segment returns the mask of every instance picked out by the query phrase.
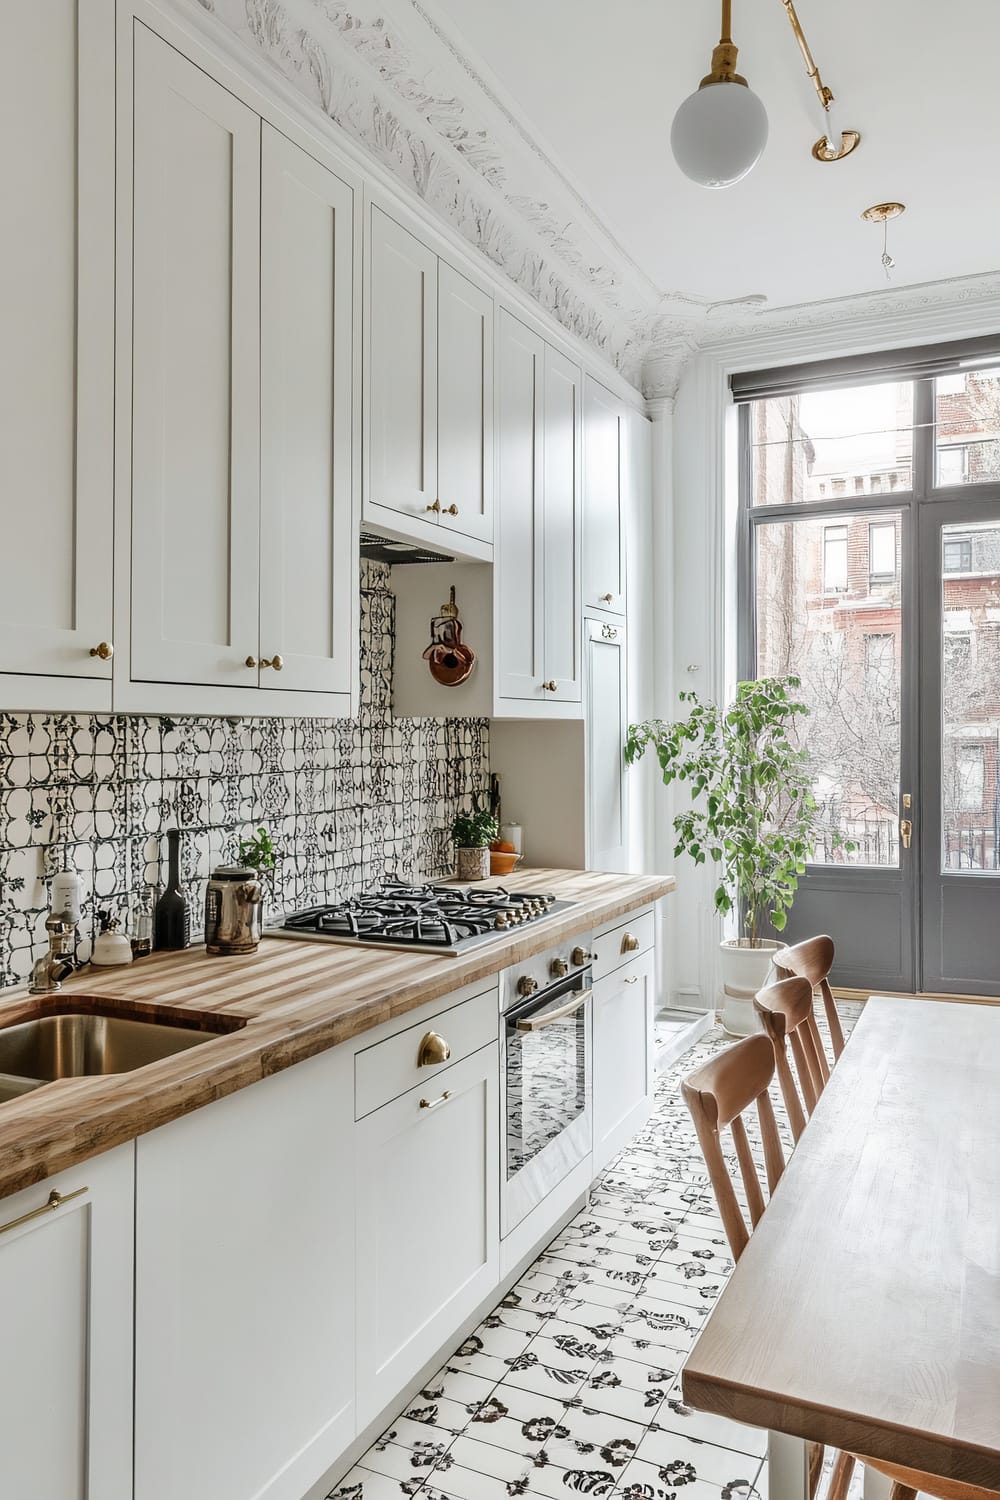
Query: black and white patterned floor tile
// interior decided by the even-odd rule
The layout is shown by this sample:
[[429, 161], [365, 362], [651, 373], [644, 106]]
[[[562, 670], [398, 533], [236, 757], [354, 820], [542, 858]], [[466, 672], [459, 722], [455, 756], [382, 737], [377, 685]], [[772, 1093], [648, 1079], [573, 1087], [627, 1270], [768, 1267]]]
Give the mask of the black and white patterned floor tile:
[[[557, 1236], [493, 1312], [459, 1348], [332, 1492], [328, 1500], [506, 1500], [521, 1496], [564, 1500], [576, 1494], [618, 1500], [763, 1500], [766, 1495], [766, 1433], [685, 1407], [680, 1384], [682, 1365], [733, 1265], [679, 1085], [681, 1078], [729, 1042], [717, 1028], [658, 1080], [656, 1109], [643, 1131], [603, 1173], [585, 1209]], [[860, 1015], [860, 1005], [841, 1005], [845, 1033]], [[776, 1112], [787, 1144], [791, 1141], [780, 1099], [774, 1090]]]

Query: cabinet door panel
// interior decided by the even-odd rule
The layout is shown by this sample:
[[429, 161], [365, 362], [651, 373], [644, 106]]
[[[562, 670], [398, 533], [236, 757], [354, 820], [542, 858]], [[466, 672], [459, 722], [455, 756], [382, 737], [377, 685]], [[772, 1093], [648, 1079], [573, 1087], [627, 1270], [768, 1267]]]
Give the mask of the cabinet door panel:
[[625, 437], [627, 429], [627, 414], [621, 402], [589, 377], [586, 381], [583, 416], [583, 602], [585, 607], [622, 614], [625, 605], [624, 524]]
[[[358, 1427], [370, 1422], [419, 1370], [497, 1284], [499, 1263], [499, 1180], [498, 1047], [494, 1042], [367, 1117], [357, 1126], [358, 1190]], [[447, 1091], [449, 1098], [431, 1108], [420, 1106], [422, 1096], [433, 1104]]]
[[585, 624], [586, 703], [587, 868], [624, 871], [627, 867], [628, 840], [627, 785], [623, 749], [627, 732], [626, 636], [624, 626], [611, 621], [588, 620]]
[[653, 1089], [653, 1023], [654, 953], [652, 949], [594, 986], [593, 1007], [594, 1172], [598, 1172], [634, 1136], [651, 1112]]
[[495, 582], [495, 649], [498, 695], [502, 698], [540, 700], [543, 696], [543, 603], [541, 567], [542, 429], [542, 386], [545, 346], [541, 339], [502, 309], [499, 317], [498, 470], [498, 501]]
[[581, 617], [579, 586], [580, 552], [580, 412], [581, 371], [555, 350], [546, 346], [544, 386], [544, 487], [543, 582], [544, 604], [544, 668], [546, 679], [557, 684], [548, 696], [558, 701], [578, 701], [582, 698], [580, 644]]
[[136, 1255], [135, 1500], [299, 1500], [353, 1439], [353, 1260], [352, 1059], [346, 1049], [332, 1049], [143, 1136], [137, 1143]]
[[3, 1436], [0, 1446], [0, 1494], [36, 1500], [131, 1500], [131, 1391], [133, 1146], [127, 1145], [0, 1202], [0, 1226], [43, 1206], [54, 1189], [65, 1196], [86, 1189], [50, 1213], [0, 1233], [0, 1316], [10, 1357], [0, 1370]]
[[[493, 539], [493, 424], [493, 299], [443, 261], [439, 263], [438, 300], [438, 492], [442, 509], [440, 518], [442, 526], [491, 543]], [[453, 504], [458, 515], [447, 514]]]
[[260, 120], [249, 109], [144, 27], [136, 23], [134, 94], [132, 625], [132, 677], [153, 681], [245, 685], [250, 675], [244, 659], [258, 649], [259, 473], [259, 264]]
[[[9, 144], [4, 163], [4, 272], [0, 282], [0, 449], [7, 526], [0, 553], [0, 661], [4, 672], [109, 680], [112, 666], [88, 652], [111, 635], [114, 265], [114, 9], [99, 0], [52, 0], [52, 4], [7, 8], [0, 62], [0, 132]], [[108, 688], [101, 688], [93, 706], [109, 703]]]
[[261, 549], [260, 650], [264, 657], [283, 656], [283, 672], [263, 671], [260, 684], [267, 689], [324, 691], [341, 695], [343, 711], [349, 711], [355, 658], [354, 601], [357, 591], [353, 514], [353, 189], [265, 123], [262, 140], [261, 341]]
[[410, 518], [429, 519], [426, 509], [437, 497], [437, 256], [376, 206], [371, 207], [368, 378], [369, 400], [369, 468], [368, 503], [377, 510], [386, 510]]

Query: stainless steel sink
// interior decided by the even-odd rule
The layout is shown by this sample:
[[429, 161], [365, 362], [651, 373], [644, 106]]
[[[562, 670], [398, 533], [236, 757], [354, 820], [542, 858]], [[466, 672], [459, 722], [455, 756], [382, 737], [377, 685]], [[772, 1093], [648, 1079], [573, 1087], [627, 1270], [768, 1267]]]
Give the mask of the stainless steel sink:
[[128, 1072], [212, 1040], [217, 1032], [179, 1024], [168, 1024], [153, 1018], [58, 1011], [0, 1029], [0, 1102], [15, 1098], [44, 1084], [58, 1079]]

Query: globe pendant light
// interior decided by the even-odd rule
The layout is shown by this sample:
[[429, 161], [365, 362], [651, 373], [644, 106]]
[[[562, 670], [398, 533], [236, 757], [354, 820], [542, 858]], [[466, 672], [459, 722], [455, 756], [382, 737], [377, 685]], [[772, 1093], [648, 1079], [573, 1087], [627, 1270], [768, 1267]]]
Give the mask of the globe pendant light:
[[688, 178], [704, 187], [717, 188], [729, 186], [743, 178], [759, 160], [767, 141], [768, 123], [764, 106], [735, 69], [738, 50], [731, 39], [731, 0], [722, 0], [722, 24], [720, 41], [712, 53], [712, 71], [701, 82], [698, 89], [681, 104], [675, 115], [671, 130], [671, 147], [678, 165]]

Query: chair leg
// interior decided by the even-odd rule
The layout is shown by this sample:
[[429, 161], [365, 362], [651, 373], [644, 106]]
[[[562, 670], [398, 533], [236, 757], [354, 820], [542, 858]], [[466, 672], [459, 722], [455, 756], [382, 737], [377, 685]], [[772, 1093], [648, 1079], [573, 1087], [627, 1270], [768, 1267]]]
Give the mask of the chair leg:
[[824, 1445], [818, 1442], [813, 1442], [808, 1445], [807, 1469], [808, 1477], [807, 1492], [808, 1500], [813, 1500], [816, 1495], [821, 1477], [825, 1452]]
[[856, 1463], [856, 1459], [853, 1454], [842, 1451], [837, 1455], [827, 1495], [826, 1500], [846, 1500], [850, 1484]]

